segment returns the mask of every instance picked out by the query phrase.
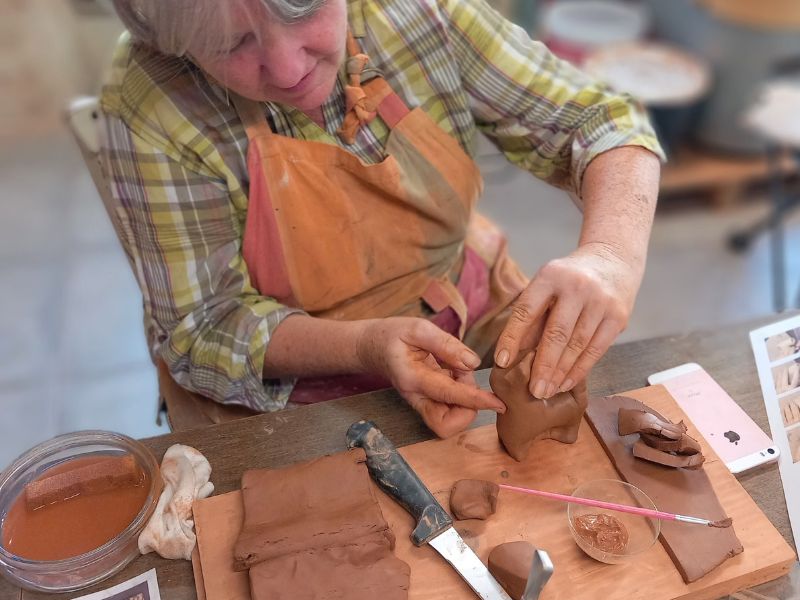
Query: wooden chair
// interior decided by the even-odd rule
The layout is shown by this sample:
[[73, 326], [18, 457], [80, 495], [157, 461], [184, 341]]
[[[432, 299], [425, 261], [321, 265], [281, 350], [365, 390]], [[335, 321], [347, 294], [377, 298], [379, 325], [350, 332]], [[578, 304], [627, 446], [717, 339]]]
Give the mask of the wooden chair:
[[[159, 357], [156, 362], [159, 385], [158, 414], [165, 409], [169, 426], [174, 432], [200, 428], [253, 415], [257, 413], [245, 407], [221, 404], [187, 390], [178, 385], [170, 375], [166, 364]], [[80, 97], [72, 101], [67, 108], [66, 117], [67, 124], [77, 144], [113, 226], [118, 236], [122, 240], [122, 230], [108, 180], [105, 174], [100, 156], [102, 117], [97, 97]]]

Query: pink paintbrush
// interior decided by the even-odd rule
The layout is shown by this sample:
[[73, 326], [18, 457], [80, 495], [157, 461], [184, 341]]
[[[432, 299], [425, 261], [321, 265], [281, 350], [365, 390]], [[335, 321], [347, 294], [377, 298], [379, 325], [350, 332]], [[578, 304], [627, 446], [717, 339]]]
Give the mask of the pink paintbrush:
[[501, 489], [557, 500], [616, 511], [623, 512], [664, 520], [672, 520], [718, 528], [730, 527], [733, 519], [727, 518], [716, 521], [694, 517], [675, 514], [644, 508], [566, 495], [542, 491], [502, 484], [498, 484]]

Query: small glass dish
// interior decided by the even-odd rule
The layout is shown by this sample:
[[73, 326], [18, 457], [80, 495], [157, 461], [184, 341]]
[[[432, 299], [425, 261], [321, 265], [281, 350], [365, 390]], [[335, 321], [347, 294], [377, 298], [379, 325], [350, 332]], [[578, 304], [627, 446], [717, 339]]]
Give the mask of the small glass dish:
[[[618, 564], [631, 561], [653, 546], [659, 537], [661, 525], [660, 520], [649, 517], [569, 502], [567, 508], [567, 515], [570, 531], [577, 545], [589, 556], [601, 562], [609, 564]], [[622, 481], [610, 479], [588, 481], [576, 488], [572, 495], [578, 497], [656, 510], [655, 505], [647, 495], [635, 486]], [[604, 515], [613, 519], [622, 525], [627, 533], [627, 540], [622, 551], [610, 551], [596, 546], [591, 538], [581, 534], [576, 526], [576, 518], [592, 519], [591, 515]]]
[[0, 533], [2, 534], [10, 509], [28, 484], [50, 469], [75, 458], [132, 455], [150, 482], [148, 492], [141, 509], [130, 524], [116, 536], [98, 548], [66, 559], [41, 561], [28, 559], [15, 555], [3, 546], [3, 535], [0, 536], [0, 571], [7, 579], [26, 589], [53, 593], [78, 590], [97, 583], [119, 571], [139, 555], [138, 537], [152, 515], [163, 487], [163, 483], [156, 459], [146, 447], [125, 435], [108, 431], [90, 430], [61, 435], [36, 446], [17, 458], [0, 476]]

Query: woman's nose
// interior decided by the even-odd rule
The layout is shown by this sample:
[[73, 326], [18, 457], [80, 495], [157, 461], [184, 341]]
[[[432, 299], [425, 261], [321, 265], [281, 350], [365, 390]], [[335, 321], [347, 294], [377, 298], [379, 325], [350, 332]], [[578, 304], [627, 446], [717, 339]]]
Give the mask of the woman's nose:
[[260, 67], [262, 72], [270, 85], [278, 88], [287, 89], [297, 85], [306, 74], [307, 64], [307, 57], [303, 46], [296, 36], [288, 35], [284, 32], [279, 32], [272, 31], [262, 38], [260, 57]]

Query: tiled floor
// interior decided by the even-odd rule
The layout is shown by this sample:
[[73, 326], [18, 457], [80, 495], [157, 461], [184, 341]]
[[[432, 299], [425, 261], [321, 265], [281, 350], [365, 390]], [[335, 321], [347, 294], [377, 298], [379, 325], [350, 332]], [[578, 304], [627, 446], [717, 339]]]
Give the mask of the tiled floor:
[[[166, 431], [153, 423], [157, 386], [142, 334], [140, 293], [79, 156], [66, 133], [54, 138], [0, 149], [0, 410], [0, 468], [29, 446], [61, 432], [84, 428], [107, 428], [141, 437]], [[630, 327], [621, 338], [627, 340], [722, 324], [771, 311], [766, 241], [760, 240], [747, 255], [732, 255], [724, 246], [726, 233], [763, 213], [765, 206], [755, 203], [723, 212], [700, 209], [660, 212], [653, 235], [649, 268]], [[482, 209], [501, 223], [509, 233], [511, 250], [528, 274], [544, 261], [566, 253], [574, 246], [580, 222], [579, 214], [565, 195], [541, 184], [490, 156], [482, 159], [488, 185]], [[790, 262], [791, 281], [800, 282], [800, 255], [796, 251]], [[792, 220], [791, 241], [796, 249], [800, 243], [800, 213]]]

